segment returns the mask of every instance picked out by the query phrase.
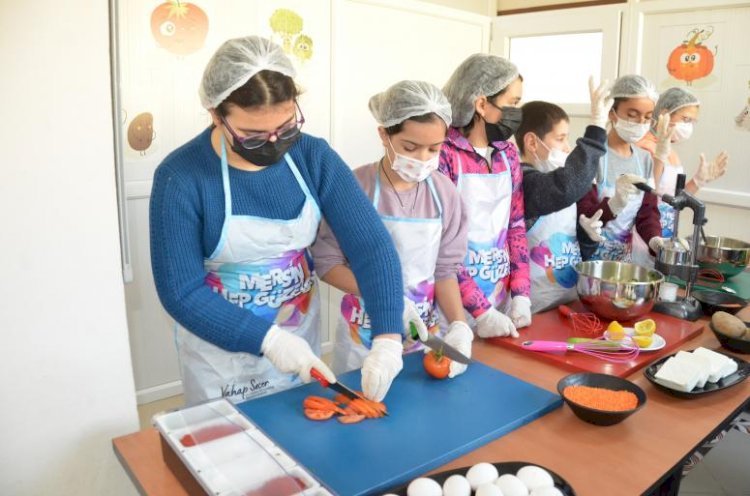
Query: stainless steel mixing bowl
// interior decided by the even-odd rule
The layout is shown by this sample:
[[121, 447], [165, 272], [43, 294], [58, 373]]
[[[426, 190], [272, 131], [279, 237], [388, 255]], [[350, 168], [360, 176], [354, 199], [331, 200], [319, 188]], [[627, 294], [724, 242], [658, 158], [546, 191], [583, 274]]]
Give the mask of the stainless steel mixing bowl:
[[725, 237], [713, 236], [707, 236], [705, 242], [701, 239], [697, 256], [698, 263], [701, 268], [718, 270], [726, 279], [735, 276], [747, 268], [750, 263], [750, 244], [739, 240]]
[[633, 320], [644, 315], [652, 309], [659, 291], [660, 284], [665, 280], [662, 273], [634, 264], [610, 261], [589, 261], [580, 263], [574, 268], [578, 274], [578, 279], [576, 288], [581, 301], [592, 312], [605, 319], [623, 321]]

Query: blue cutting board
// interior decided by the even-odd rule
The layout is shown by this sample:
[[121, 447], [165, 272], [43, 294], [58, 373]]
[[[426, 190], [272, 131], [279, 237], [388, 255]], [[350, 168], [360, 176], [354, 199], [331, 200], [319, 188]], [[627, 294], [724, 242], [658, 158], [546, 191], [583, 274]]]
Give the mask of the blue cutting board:
[[[563, 404], [559, 396], [477, 362], [472, 363], [463, 375], [449, 380], [433, 380], [422, 370], [422, 352], [404, 356], [404, 369], [394, 382], [385, 400], [390, 416], [349, 425], [333, 420], [318, 422], [305, 419], [301, 402], [309, 395], [334, 395], [316, 383], [238, 404], [238, 408], [330, 489], [341, 496], [353, 496], [382, 492], [391, 487], [402, 484], [428, 471], [444, 464], [544, 415]], [[360, 370], [339, 376], [339, 381], [355, 389], [360, 389]]]

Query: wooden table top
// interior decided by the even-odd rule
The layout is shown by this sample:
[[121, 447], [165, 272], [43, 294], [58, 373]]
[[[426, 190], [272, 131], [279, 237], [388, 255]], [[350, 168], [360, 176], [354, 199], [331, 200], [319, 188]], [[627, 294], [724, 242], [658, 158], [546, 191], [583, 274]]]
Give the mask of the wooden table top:
[[[547, 467], [566, 479], [579, 496], [604, 494], [630, 496], [645, 493], [676, 468], [720, 425], [740, 412], [750, 399], [750, 381], [692, 400], [676, 398], [657, 389], [644, 377], [642, 369], [628, 377], [646, 392], [648, 399], [644, 407], [620, 424], [607, 427], [593, 426], [578, 419], [566, 405], [561, 408], [433, 471], [434, 472], [471, 465], [480, 462], [525, 461]], [[121, 462], [142, 494], [180, 496], [187, 494], [162, 460], [158, 431], [152, 428], [113, 439], [114, 448]], [[473, 352], [474, 357], [484, 363], [550, 391], [556, 391], [556, 384], [568, 371], [510, 350], [476, 341]], [[700, 346], [718, 350], [719, 343], [707, 326], [699, 336], [683, 344], [682, 349], [693, 349]], [[739, 315], [750, 321], [750, 307]]]

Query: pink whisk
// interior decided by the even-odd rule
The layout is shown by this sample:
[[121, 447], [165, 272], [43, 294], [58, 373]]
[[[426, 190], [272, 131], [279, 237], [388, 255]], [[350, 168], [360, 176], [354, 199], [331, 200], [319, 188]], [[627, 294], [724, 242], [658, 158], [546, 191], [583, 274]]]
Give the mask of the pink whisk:
[[618, 363], [625, 363], [634, 359], [638, 356], [640, 351], [639, 347], [628, 338], [618, 343], [599, 338], [600, 339], [582, 339], [575, 343], [559, 341], [550, 341], [538, 340], [526, 341], [521, 344], [522, 348], [530, 351], [549, 352], [558, 352], [575, 351], [595, 357], [609, 362]]
[[561, 315], [571, 320], [575, 332], [586, 335], [595, 335], [603, 331], [604, 326], [598, 317], [592, 313], [574, 312], [571, 308], [566, 305], [560, 305], [558, 309]]

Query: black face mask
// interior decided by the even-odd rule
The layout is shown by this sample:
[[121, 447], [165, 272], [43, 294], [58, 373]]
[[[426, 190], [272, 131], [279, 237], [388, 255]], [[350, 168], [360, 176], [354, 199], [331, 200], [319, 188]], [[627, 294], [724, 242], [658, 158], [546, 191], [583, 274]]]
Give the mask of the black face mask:
[[231, 149], [247, 161], [260, 166], [269, 166], [278, 163], [284, 155], [302, 134], [299, 134], [289, 139], [278, 139], [274, 142], [268, 141], [258, 148], [252, 149], [245, 149], [237, 142], [236, 138], [233, 138]]
[[490, 143], [497, 141], [507, 141], [513, 136], [520, 126], [522, 119], [522, 109], [518, 107], [513, 107], [507, 106], [500, 108], [489, 102], [494, 106], [502, 111], [502, 117], [500, 121], [496, 123], [490, 123], [485, 120], [485, 130], [487, 138]]

